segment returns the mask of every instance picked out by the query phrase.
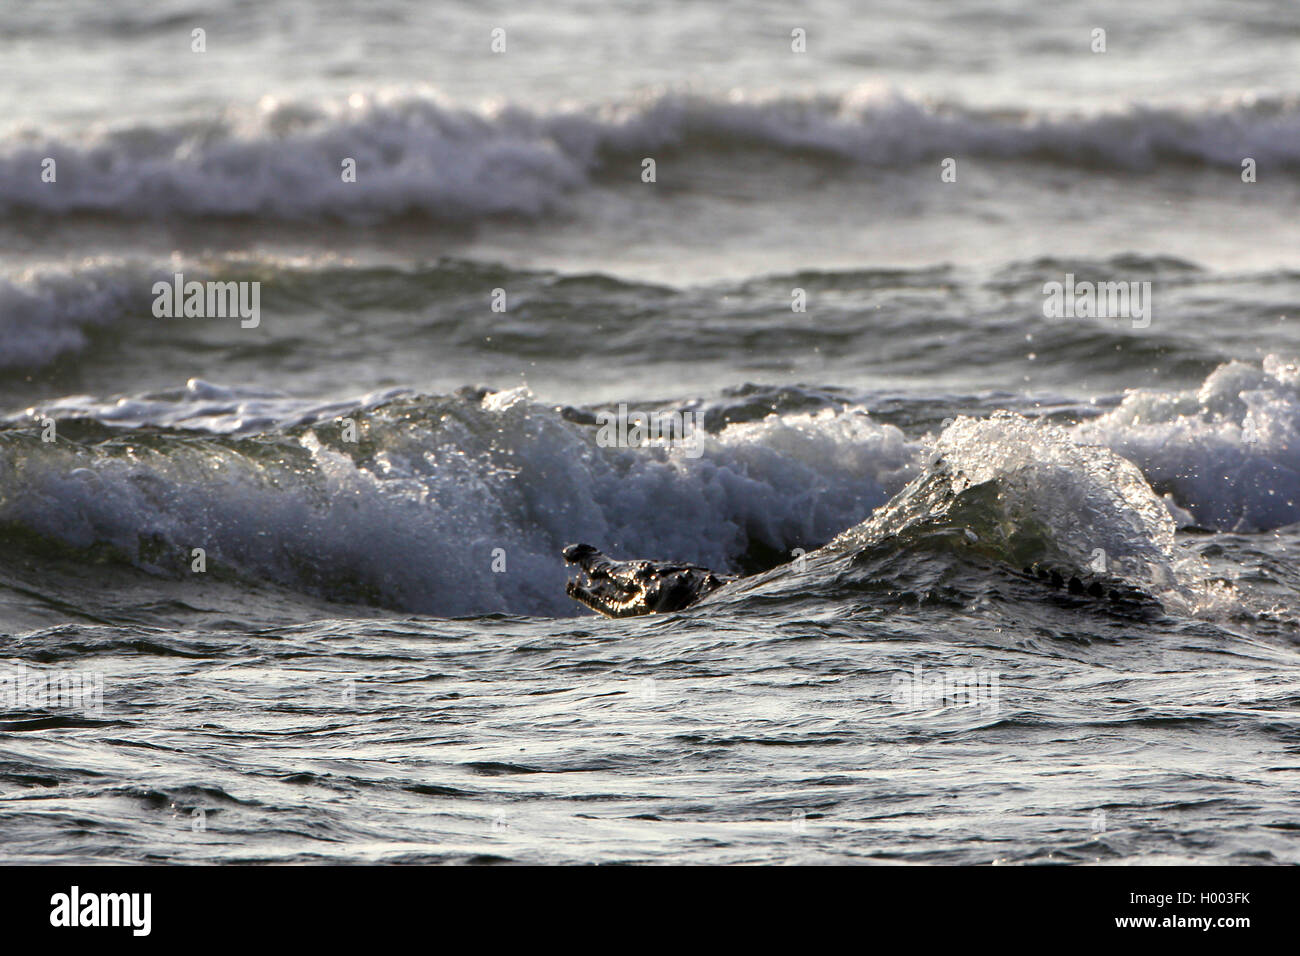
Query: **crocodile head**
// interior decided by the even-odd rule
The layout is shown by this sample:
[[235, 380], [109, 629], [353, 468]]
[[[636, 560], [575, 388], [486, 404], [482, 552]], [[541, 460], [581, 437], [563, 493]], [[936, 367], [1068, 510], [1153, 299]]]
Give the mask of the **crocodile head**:
[[593, 610], [611, 617], [623, 617], [676, 611], [686, 608], [728, 581], [706, 568], [688, 564], [639, 560], [613, 561], [591, 545], [574, 543], [563, 550], [565, 561], [580, 567], [579, 577], [568, 582], [565, 593]]

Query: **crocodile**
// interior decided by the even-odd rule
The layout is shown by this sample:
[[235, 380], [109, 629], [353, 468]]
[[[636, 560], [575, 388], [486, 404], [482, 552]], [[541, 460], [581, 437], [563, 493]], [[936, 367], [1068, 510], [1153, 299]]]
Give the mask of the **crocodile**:
[[614, 618], [678, 611], [692, 605], [708, 594], [737, 578], [718, 574], [707, 568], [692, 564], [643, 560], [615, 561], [591, 545], [579, 543], [567, 546], [562, 552], [566, 562], [580, 567], [580, 576], [567, 582], [566, 594], [595, 611]]

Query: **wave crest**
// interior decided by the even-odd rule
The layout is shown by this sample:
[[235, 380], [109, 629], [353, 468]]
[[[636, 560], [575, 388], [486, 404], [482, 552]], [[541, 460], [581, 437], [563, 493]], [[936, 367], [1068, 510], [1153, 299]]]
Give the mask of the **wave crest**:
[[[1243, 156], [1283, 167], [1300, 164], [1300, 99], [1248, 99], [1196, 109], [1140, 106], [1093, 115], [1065, 116], [975, 110], [873, 89], [833, 95], [769, 97], [737, 93], [724, 98], [670, 92], [601, 106], [541, 112], [510, 105], [469, 109], [435, 95], [383, 93], [320, 103], [264, 102], [252, 111], [231, 110], [216, 120], [98, 130], [81, 139], [54, 139], [31, 133], [0, 148], [0, 211], [28, 210], [48, 215], [105, 214], [129, 218], [192, 217], [259, 217], [265, 219], [366, 221], [413, 215], [460, 222], [496, 216], [540, 217], [561, 207], [567, 194], [616, 175], [636, 183], [642, 156], [669, 153], [714, 154], [723, 163], [736, 149], [760, 149], [877, 167], [902, 167], [948, 155], [1045, 161], [1127, 171], [1172, 162], [1238, 167]], [[45, 156], [58, 160], [58, 183], [31, 182]], [[344, 182], [341, 163], [356, 160], [356, 182]]]
[[[96, 425], [60, 422], [60, 434], [76, 434], [76, 441], [44, 444], [26, 430], [0, 432], [0, 523], [89, 552], [111, 549], [118, 558], [155, 573], [188, 574], [190, 548], [204, 547], [211, 572], [268, 580], [341, 599], [449, 616], [500, 611], [555, 614], [577, 612], [564, 595], [565, 571], [559, 550], [574, 539], [597, 541], [617, 556], [654, 556], [729, 568], [754, 546], [776, 554], [819, 543], [868, 514], [910, 477], [917, 449], [896, 427], [876, 423], [863, 413], [822, 411], [727, 426], [719, 434], [702, 436], [703, 454], [695, 459], [666, 449], [600, 448], [594, 428], [575, 423], [519, 391], [394, 399], [357, 416], [358, 442], [346, 442], [334, 419], [244, 438], [144, 430], [128, 435], [96, 433]], [[496, 556], [504, 557], [504, 572], [492, 571]]]

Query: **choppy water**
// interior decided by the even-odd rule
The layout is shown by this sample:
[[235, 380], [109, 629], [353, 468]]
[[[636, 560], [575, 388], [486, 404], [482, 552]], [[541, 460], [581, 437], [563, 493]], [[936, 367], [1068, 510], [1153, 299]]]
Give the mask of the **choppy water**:
[[[562, 4], [545, 17], [468, 4], [437, 13], [395, 0], [379, 4], [156, 5], [135, 14], [90, 3], [0, 11], [0, 51], [13, 77], [0, 101], [0, 837], [5, 861], [1295, 862], [1300, 752], [1300, 367], [1300, 95], [1292, 75], [1300, 34], [1288, 4], [1119, 5], [991, 4], [931, 11], [891, 4], [866, 18], [843, 3], [738, 16], [724, 3], [652, 4], [629, 13]], [[614, 622], [566, 599], [561, 547], [580, 540], [620, 556], [687, 560], [749, 577], [678, 614]], [[260, 319], [156, 316], [154, 283], [184, 279], [259, 284]], [[1146, 316], [1047, 318], [1044, 286], [1067, 280], [1151, 284]], [[605, 447], [597, 416], [618, 407], [699, 417], [690, 447]], [[1073, 594], [1024, 572], [1037, 564], [1100, 582], [1126, 599]], [[69, 680], [62, 700], [40, 697], [50, 677]], [[808, 53], [790, 52], [794, 27], [807, 29]], [[1107, 29], [1107, 53], [1088, 49], [1095, 26]], [[207, 29], [207, 53], [190, 52], [193, 28]], [[496, 25], [507, 29], [506, 53], [489, 52]]]

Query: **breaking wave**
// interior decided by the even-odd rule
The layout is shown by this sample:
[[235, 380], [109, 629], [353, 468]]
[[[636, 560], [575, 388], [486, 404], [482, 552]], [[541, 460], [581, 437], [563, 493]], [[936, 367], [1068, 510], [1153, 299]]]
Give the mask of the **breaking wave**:
[[1268, 356], [1258, 365], [1234, 360], [1213, 371], [1199, 389], [1180, 391], [1131, 389], [1117, 408], [1076, 428], [1077, 439], [1106, 445], [1139, 466], [1152, 485], [1188, 511], [1182, 522], [1220, 530], [1248, 532], [1268, 530], [1300, 522], [1300, 366], [1276, 356]]
[[[1258, 367], [1236, 362], [1221, 367], [1194, 393], [1134, 390], [1115, 410], [1077, 425], [1053, 425], [1003, 412], [986, 419], [957, 418], [932, 440], [914, 437], [850, 404], [729, 422], [705, 413], [698, 458], [675, 448], [602, 448], [588, 413], [539, 404], [525, 391], [466, 390], [439, 398], [388, 390], [353, 402], [312, 403], [194, 381], [183, 394], [103, 402], [74, 398], [14, 417], [0, 434], [0, 525], [162, 574], [186, 574], [191, 548], [203, 547], [214, 572], [269, 581], [335, 598], [447, 616], [491, 612], [567, 614], [560, 547], [577, 539], [596, 543], [616, 556], [687, 560], [730, 571], [770, 567], [842, 535], [837, 545], [907, 540], [908, 528], [943, 516], [943, 535], [972, 532], [962, 550], [1016, 567], [1039, 561], [1077, 568], [1100, 567], [1165, 600], [1193, 606], [1202, 575], [1173, 542], [1178, 524], [1256, 531], [1300, 521], [1300, 462], [1295, 451], [1300, 402], [1296, 367], [1272, 356]], [[34, 421], [46, 413], [58, 418], [60, 442], [44, 443]], [[356, 420], [357, 441], [345, 441], [341, 416]]]
[[[28, 429], [0, 432], [0, 524], [89, 553], [108, 554], [155, 573], [185, 575], [192, 548], [204, 548], [209, 572], [276, 582], [332, 597], [447, 616], [500, 611], [554, 614], [576, 611], [565, 597], [560, 547], [576, 539], [600, 541], [614, 552], [691, 560], [719, 567], [735, 566], [754, 548], [768, 553], [815, 546], [864, 517], [910, 479], [919, 448], [899, 431], [860, 412], [819, 412], [729, 426], [704, 440], [704, 453], [695, 459], [676, 449], [605, 448], [596, 444], [596, 432], [519, 391], [389, 399], [356, 416], [359, 441], [349, 443], [336, 419], [240, 438], [201, 433], [109, 429], [91, 420], [60, 422], [61, 441], [47, 445]], [[198, 385], [192, 398], [200, 404], [232, 400]]]
[[[1173, 162], [1238, 167], [1244, 155], [1262, 164], [1291, 167], [1300, 164], [1300, 101], [1290, 97], [1248, 98], [1191, 109], [1135, 105], [1119, 111], [1069, 116], [975, 110], [872, 89], [833, 95], [770, 97], [737, 93], [721, 98], [671, 92], [610, 104], [540, 112], [509, 104], [470, 108], [431, 94], [379, 93], [320, 103], [265, 101], [252, 110], [231, 109], [218, 119], [154, 126], [105, 127], [80, 138], [54, 138], [29, 129], [0, 147], [0, 210], [63, 214], [103, 214], [127, 218], [236, 217], [288, 220], [381, 220], [410, 215], [462, 222], [497, 216], [538, 217], [562, 208], [566, 195], [612, 177], [638, 183], [642, 156], [714, 154], [723, 163], [734, 150], [764, 150], [876, 167], [901, 167], [946, 156], [972, 156], [1126, 170]], [[57, 160], [57, 182], [33, 181], [45, 158]], [[356, 162], [356, 182], [344, 182], [341, 165], [349, 158]]]

